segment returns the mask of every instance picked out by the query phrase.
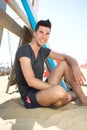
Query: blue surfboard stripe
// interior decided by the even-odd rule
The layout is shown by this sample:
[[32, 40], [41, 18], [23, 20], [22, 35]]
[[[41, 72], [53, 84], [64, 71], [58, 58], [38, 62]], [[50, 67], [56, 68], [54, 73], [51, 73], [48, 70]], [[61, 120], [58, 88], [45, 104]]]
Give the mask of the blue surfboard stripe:
[[28, 19], [33, 30], [35, 30], [36, 22], [31, 10], [29, 7], [27, 0], [21, 0], [23, 6], [26, 12]]

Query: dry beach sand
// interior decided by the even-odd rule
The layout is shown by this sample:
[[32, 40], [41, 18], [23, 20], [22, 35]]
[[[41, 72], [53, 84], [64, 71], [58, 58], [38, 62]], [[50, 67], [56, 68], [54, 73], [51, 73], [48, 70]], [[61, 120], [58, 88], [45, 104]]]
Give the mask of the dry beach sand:
[[[14, 87], [16, 86], [11, 86], [9, 90], [9, 94], [5, 93], [7, 85], [8, 80], [8, 76], [3, 76], [1, 77], [0, 78], [0, 130], [87, 130], [87, 107], [85, 106], [80, 106], [79, 102], [73, 102], [63, 107], [55, 109], [53, 108], [44, 108], [30, 109], [26, 109], [24, 108], [20, 98], [19, 92], [18, 92], [17, 88]], [[86, 81], [84, 86], [82, 87], [85, 94], [87, 95], [87, 81]], [[87, 80], [87, 69], [82, 69], [86, 77]]]

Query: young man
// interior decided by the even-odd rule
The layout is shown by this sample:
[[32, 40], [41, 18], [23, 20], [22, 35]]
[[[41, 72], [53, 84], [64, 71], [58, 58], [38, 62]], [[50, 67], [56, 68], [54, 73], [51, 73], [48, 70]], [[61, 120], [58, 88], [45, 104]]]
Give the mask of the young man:
[[[85, 79], [85, 78], [79, 68], [77, 63], [75, 59], [67, 55], [58, 53], [51, 50], [51, 49], [41, 47], [48, 42], [49, 37], [51, 30], [51, 24], [49, 20], [43, 21], [45, 20], [42, 20], [37, 23], [36, 28], [33, 34], [34, 36], [31, 42], [31, 43], [24, 45], [19, 48], [18, 49], [16, 55], [15, 66], [16, 78], [20, 94], [21, 94], [21, 98], [23, 101], [25, 107], [28, 108], [45, 107], [52, 106], [59, 107], [64, 105], [67, 104], [73, 100], [74, 100], [72, 96], [67, 92], [65, 91], [63, 87], [60, 86], [60, 82], [63, 76], [65, 80], [70, 86], [71, 86], [77, 97], [82, 105], [87, 105], [87, 98], [84, 94], [81, 88], [81, 85], [84, 83]], [[56, 60], [61, 60], [61, 61], [49, 75], [46, 81], [43, 81], [44, 63], [45, 58], [46, 58], [49, 57]]]

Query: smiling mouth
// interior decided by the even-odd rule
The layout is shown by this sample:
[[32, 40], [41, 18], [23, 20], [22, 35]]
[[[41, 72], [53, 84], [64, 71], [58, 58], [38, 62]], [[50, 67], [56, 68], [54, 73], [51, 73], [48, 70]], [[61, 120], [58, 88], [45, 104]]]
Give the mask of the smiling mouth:
[[40, 41], [41, 43], [45, 43], [45, 40], [41, 39]]

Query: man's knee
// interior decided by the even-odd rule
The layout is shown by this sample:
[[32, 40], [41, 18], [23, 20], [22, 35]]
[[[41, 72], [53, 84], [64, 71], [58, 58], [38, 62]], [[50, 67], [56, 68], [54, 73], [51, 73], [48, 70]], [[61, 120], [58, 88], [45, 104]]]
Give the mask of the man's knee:
[[62, 61], [59, 63], [62, 67], [63, 66], [65, 67], [63, 68], [68, 67], [68, 65], [66, 61]]
[[61, 99], [65, 99], [67, 95], [66, 91], [59, 85], [55, 85], [57, 86], [53, 87], [53, 91], [52, 89], [53, 93], [52, 95], [55, 100]]

